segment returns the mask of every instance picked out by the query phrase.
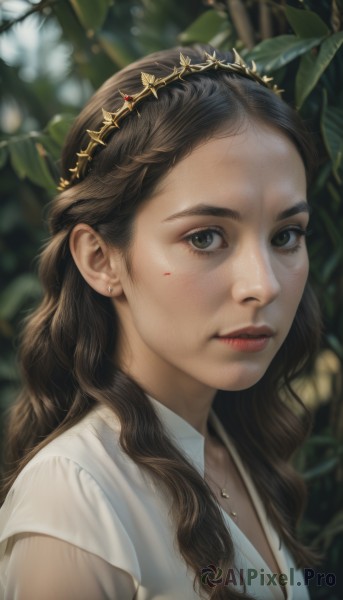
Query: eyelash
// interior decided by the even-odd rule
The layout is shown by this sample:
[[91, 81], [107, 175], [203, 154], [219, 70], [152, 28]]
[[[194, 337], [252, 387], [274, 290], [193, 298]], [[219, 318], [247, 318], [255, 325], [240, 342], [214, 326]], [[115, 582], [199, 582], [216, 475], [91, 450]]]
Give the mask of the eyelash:
[[187, 235], [182, 239], [187, 243], [189, 251], [197, 255], [212, 255], [217, 250], [202, 250], [198, 249], [191, 245], [191, 241], [194, 236], [200, 233], [215, 233], [221, 236], [223, 242], [224, 240], [224, 233], [221, 229], [213, 227], [208, 228], [204, 228], [196, 230]]
[[[197, 255], [203, 255], [207, 256], [212, 255], [219, 250], [223, 247], [213, 250], [201, 250], [194, 247], [191, 243], [192, 238], [196, 235], [200, 233], [215, 233], [219, 235], [224, 242], [224, 233], [222, 229], [213, 227], [209, 227], [196, 230], [184, 237], [183, 240], [187, 245], [189, 251]], [[294, 232], [298, 237], [298, 243], [294, 246], [288, 249], [283, 249], [283, 245], [279, 247], [281, 252], [288, 254], [294, 253], [299, 250], [301, 246], [300, 239], [302, 237], [308, 236], [311, 232], [307, 229], [297, 226], [293, 226], [291, 227], [287, 227], [279, 232], [274, 237], [274, 239], [279, 235], [286, 232]], [[279, 246], [274, 246], [277, 248]], [[227, 244], [224, 246], [227, 247]]]
[[300, 249], [301, 245], [300, 241], [302, 237], [305, 237], [309, 235], [310, 231], [301, 227], [296, 227], [292, 226], [294, 227], [289, 227], [282, 230], [275, 236], [273, 237], [276, 237], [281, 234], [285, 232], [292, 232], [296, 234], [297, 236], [298, 241], [297, 241], [296, 245], [290, 248], [282, 250], [282, 246], [280, 247], [282, 251], [288, 254], [291, 254], [296, 252]]

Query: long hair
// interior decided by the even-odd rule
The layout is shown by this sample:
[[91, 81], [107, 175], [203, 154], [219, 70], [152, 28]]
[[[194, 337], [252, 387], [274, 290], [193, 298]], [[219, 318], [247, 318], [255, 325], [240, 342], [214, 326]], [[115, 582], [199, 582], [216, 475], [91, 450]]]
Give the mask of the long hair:
[[[295, 112], [270, 90], [240, 75], [212, 71], [179, 80], [159, 90], [159, 99], [148, 98], [139, 107], [140, 117], [133, 111], [94, 157], [86, 177], [58, 195], [52, 203], [49, 222], [51, 237], [40, 257], [40, 274], [44, 295], [41, 305], [28, 320], [22, 337], [20, 354], [23, 382], [22, 391], [10, 414], [7, 438], [7, 476], [2, 495], [3, 499], [18, 473], [43, 446], [77, 422], [98, 402], [111, 407], [121, 421], [120, 444], [134, 462], [165, 486], [172, 501], [176, 538], [181, 555], [194, 574], [194, 585], [202, 594], [209, 595], [201, 581], [199, 569], [211, 562], [225, 569], [232, 564], [234, 557], [232, 540], [214, 496], [206, 483], [168, 437], [151, 404], [141, 388], [114, 363], [119, 321], [111, 300], [95, 292], [82, 278], [71, 256], [69, 245], [70, 232], [78, 222], [92, 226], [106, 242], [115, 246], [129, 257], [132, 229], [137, 207], [146, 200], [162, 177], [199, 143], [212, 137], [237, 133], [241, 124], [250, 120], [267, 124], [287, 136], [295, 144], [308, 173], [311, 169], [311, 149], [303, 126]], [[275, 529], [300, 566], [310, 562], [312, 553], [296, 539], [296, 526], [303, 509], [305, 492], [302, 482], [289, 465], [289, 459], [308, 433], [309, 415], [291, 387], [291, 381], [313, 354], [318, 345], [318, 307], [310, 288], [307, 284], [289, 334], [262, 379], [250, 389], [238, 392], [217, 392], [214, 408], [233, 440], [260, 494]], [[101, 107], [113, 112], [122, 104], [119, 88], [129, 94], [137, 91], [141, 70], [162, 77], [178, 64], [179, 50], [173, 49], [154, 54], [131, 65], [110, 78], [93, 97], [77, 119], [66, 141], [62, 161], [62, 176], [68, 178], [68, 169], [74, 166], [76, 153], [87, 144], [86, 129], [97, 130], [102, 120]], [[211, 598], [249, 598], [235, 590], [219, 586], [211, 592]], [[194, 62], [202, 62], [204, 48], [182, 49]], [[285, 388], [302, 409], [294, 411], [285, 397]], [[233, 56], [218, 54], [231, 61]]]

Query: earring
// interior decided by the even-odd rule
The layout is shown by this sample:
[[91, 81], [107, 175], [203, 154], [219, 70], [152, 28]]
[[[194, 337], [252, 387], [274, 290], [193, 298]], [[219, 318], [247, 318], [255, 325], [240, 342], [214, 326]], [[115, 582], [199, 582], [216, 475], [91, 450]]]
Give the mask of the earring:
[[109, 285], [107, 288], [109, 294], [112, 294], [113, 290], [113, 288]]

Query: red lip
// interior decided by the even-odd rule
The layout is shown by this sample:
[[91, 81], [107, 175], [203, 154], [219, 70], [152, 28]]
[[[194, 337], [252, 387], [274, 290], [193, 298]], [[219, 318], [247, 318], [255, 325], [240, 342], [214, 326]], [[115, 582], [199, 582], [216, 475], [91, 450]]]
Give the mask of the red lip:
[[251, 336], [252, 338], [267, 337], [272, 337], [275, 333], [273, 329], [265, 325], [260, 326], [250, 326], [246, 327], [230, 332], [216, 336], [222, 338], [237, 338], [247, 336]]
[[216, 336], [220, 343], [226, 344], [228, 346], [236, 352], [241, 353], [257, 353], [262, 351], [268, 347], [271, 337], [275, 335], [275, 332], [269, 327], [264, 325], [262, 326], [251, 326], [239, 329], [224, 335], [220, 335]]

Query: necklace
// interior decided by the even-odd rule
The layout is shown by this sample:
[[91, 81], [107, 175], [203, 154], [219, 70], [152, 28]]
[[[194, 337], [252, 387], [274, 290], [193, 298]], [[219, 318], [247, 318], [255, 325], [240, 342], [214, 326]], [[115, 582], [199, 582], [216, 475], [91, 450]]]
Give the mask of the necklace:
[[[235, 519], [237, 519], [238, 515], [236, 511], [231, 505], [231, 499], [230, 495], [227, 490], [226, 484], [226, 480], [223, 487], [217, 483], [213, 477], [209, 475], [209, 469], [207, 468], [205, 463], [205, 477], [212, 482], [212, 483], [219, 491], [219, 493], [220, 497], [227, 501], [229, 514]], [[219, 458], [219, 454], [218, 453], [216, 462], [217, 464], [220, 462]]]
[[[225, 499], [228, 500], [230, 500], [230, 496], [227, 492], [225, 487], [221, 488], [218, 485], [220, 492], [220, 496]], [[234, 517], [235, 519], [238, 516], [236, 511], [230, 508], [230, 515]]]

